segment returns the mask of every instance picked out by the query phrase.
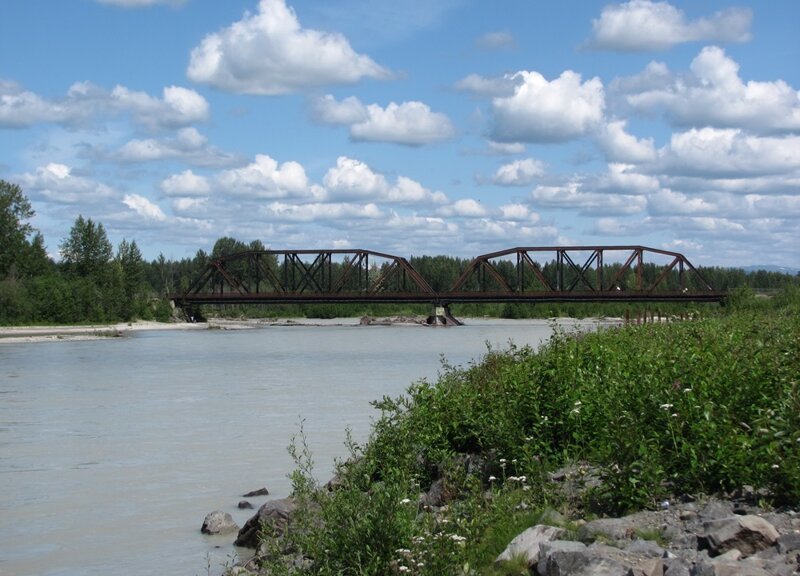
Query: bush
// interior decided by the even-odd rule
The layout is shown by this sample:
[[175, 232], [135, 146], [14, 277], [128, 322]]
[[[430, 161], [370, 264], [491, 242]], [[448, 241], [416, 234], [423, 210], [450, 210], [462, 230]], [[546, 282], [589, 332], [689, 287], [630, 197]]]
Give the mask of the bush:
[[[579, 462], [598, 470], [603, 482], [583, 502], [569, 503], [603, 513], [651, 507], [670, 494], [727, 491], [746, 484], [768, 489], [775, 504], [800, 500], [800, 317], [795, 306], [760, 313], [743, 312], [682, 323], [644, 325], [583, 334], [557, 332], [539, 352], [526, 348], [488, 351], [481, 362], [461, 369], [445, 366], [437, 383], [419, 381], [400, 398], [384, 398], [374, 405], [382, 411], [366, 446], [351, 445], [351, 458], [338, 467], [339, 487], [330, 493], [309, 480], [308, 466], [300, 466], [295, 474], [295, 493], [316, 504], [315, 521], [292, 545], [309, 560], [303, 572], [317, 574], [463, 574], [486, 569], [507, 540], [539, 510], [561, 501], [544, 480], [549, 470]], [[432, 511], [421, 503], [418, 496], [435, 484], [448, 505]]]

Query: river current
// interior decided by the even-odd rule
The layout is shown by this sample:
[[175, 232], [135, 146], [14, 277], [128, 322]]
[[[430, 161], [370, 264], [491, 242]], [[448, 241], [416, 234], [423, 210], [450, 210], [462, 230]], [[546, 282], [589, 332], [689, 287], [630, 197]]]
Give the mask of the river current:
[[[488, 345], [497, 350], [513, 344], [537, 346], [550, 336], [551, 328], [546, 321], [471, 320], [457, 329], [410, 326], [357, 326], [355, 322], [323, 326], [272, 326], [253, 330], [144, 331], [113, 339], [12, 344], [0, 344], [0, 575], [76, 576], [108, 574], [186, 576], [221, 573], [237, 552], [231, 545], [234, 535], [211, 537], [199, 533], [204, 516], [213, 510], [229, 511], [240, 526], [255, 512], [236, 508], [243, 493], [266, 486], [274, 498], [288, 496], [292, 463], [286, 448], [302, 422], [321, 482], [329, 479], [335, 458], [346, 457], [345, 430], [350, 427], [355, 441], [366, 441], [372, 420], [378, 415], [369, 402], [385, 395], [397, 396], [418, 379], [436, 380], [443, 357], [450, 365], [465, 365], [486, 353]], [[266, 498], [250, 498], [256, 509]]]

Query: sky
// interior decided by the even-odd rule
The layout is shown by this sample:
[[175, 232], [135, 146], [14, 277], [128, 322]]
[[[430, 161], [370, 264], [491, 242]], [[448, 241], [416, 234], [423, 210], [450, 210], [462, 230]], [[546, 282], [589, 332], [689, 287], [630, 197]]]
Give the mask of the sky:
[[603, 245], [639, 245], [681, 252], [696, 266], [778, 265], [800, 270], [800, 4], [797, 0], [573, 2], [432, 0], [5, 0], [0, 3], [0, 179], [19, 184], [37, 212], [31, 223], [42, 233], [53, 258], [78, 215], [103, 224], [113, 244], [135, 239], [146, 259], [191, 257], [225, 235], [247, 242], [258, 239], [272, 249], [368, 249], [406, 257], [440, 254], [467, 258], [512, 247]]

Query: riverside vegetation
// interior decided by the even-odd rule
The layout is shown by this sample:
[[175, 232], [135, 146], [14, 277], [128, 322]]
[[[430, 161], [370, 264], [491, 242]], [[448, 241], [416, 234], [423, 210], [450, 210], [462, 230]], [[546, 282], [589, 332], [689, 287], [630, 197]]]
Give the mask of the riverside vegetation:
[[[444, 365], [437, 383], [418, 381], [403, 396], [374, 402], [380, 414], [365, 445], [349, 442], [350, 458], [338, 463], [334, 480], [324, 486], [313, 476], [313, 462], [301, 430], [290, 448], [298, 466], [292, 474], [294, 511], [287, 524], [264, 524], [260, 551], [247, 568], [263, 574], [528, 574], [525, 563], [493, 564], [515, 535], [538, 522], [547, 509], [559, 511], [566, 519], [658, 508], [660, 502], [688, 494], [725, 494], [745, 486], [759, 495], [761, 507], [800, 504], [800, 291], [790, 288], [767, 304], [744, 296], [724, 313], [687, 322], [622, 327], [594, 333], [568, 333], [558, 330], [540, 351], [512, 346], [504, 351], [488, 350], [481, 362], [461, 368]], [[572, 495], [553, 488], [552, 471], [565, 468], [597, 479]]]

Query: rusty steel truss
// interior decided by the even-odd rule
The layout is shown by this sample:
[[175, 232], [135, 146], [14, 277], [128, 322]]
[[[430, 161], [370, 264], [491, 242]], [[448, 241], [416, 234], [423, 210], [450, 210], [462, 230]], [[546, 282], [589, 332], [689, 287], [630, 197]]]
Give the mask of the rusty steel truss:
[[365, 303], [427, 302], [440, 306], [461, 302], [590, 302], [722, 301], [727, 294], [713, 289], [692, 264], [680, 253], [639, 246], [577, 246], [573, 247], [535, 247], [515, 248], [474, 257], [448, 291], [434, 291], [427, 280], [405, 258], [367, 250], [273, 250], [240, 252], [212, 260], [186, 292], [170, 295], [177, 305], [183, 307], [206, 304]]

